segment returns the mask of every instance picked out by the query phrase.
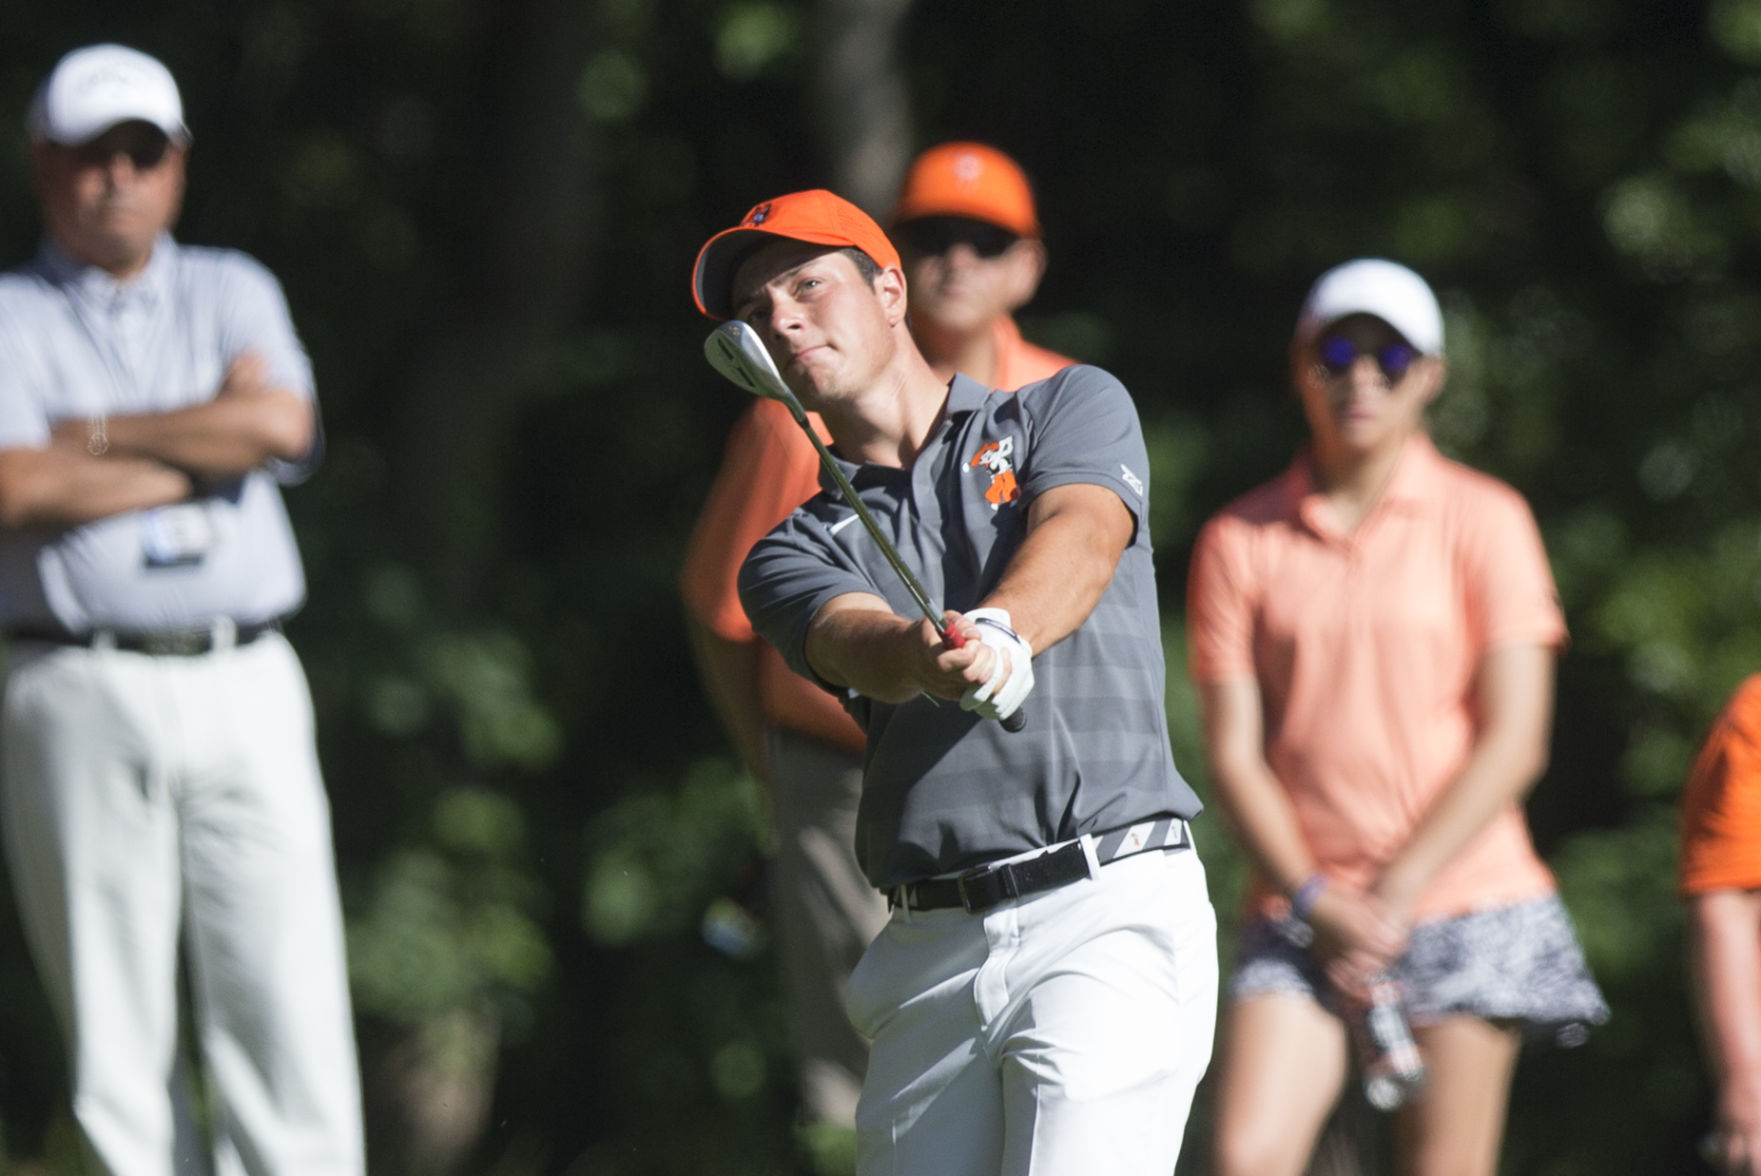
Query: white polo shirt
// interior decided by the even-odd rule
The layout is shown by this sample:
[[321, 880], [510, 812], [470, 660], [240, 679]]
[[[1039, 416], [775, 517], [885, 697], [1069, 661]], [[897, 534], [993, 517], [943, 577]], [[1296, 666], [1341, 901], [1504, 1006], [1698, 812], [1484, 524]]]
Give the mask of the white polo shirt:
[[[49, 242], [32, 262], [0, 275], [0, 450], [41, 447], [58, 421], [179, 409], [213, 399], [231, 362], [249, 350], [266, 360], [271, 383], [312, 396], [312, 371], [277, 281], [260, 263], [236, 251], [180, 246], [167, 234], [158, 240], [144, 272], [122, 283], [99, 269], [81, 266]], [[76, 633], [100, 627], [149, 632], [198, 626], [226, 616], [243, 624], [285, 616], [304, 602], [304, 572], [277, 483], [298, 481], [317, 461], [317, 446], [304, 463], [248, 472], [185, 504], [119, 514], [67, 530], [0, 530], [0, 628], [62, 627]]]

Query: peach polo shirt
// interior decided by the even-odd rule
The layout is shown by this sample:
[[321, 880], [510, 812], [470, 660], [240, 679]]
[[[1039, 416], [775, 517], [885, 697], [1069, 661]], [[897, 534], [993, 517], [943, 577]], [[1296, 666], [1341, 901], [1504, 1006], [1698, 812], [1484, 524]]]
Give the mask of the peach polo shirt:
[[1761, 888], [1761, 673], [1744, 680], [1714, 724], [1686, 782], [1682, 795], [1680, 888], [1685, 897], [1717, 890]]
[[[1334, 526], [1306, 453], [1277, 479], [1239, 499], [1207, 523], [1195, 549], [1188, 592], [1189, 671], [1197, 683], [1256, 678], [1263, 702], [1267, 762], [1289, 795], [1306, 842], [1333, 883], [1358, 890], [1370, 884], [1462, 768], [1475, 741], [1474, 676], [1490, 650], [1513, 645], [1564, 646], [1566, 630], [1542, 542], [1527, 504], [1513, 488], [1443, 457], [1421, 433], [1409, 441], [1379, 502], [1350, 535]], [[1415, 915], [1426, 920], [1552, 893], [1553, 877], [1534, 851], [1520, 806], [1512, 803], [1470, 842], [1422, 895]], [[1258, 883], [1249, 904], [1274, 913], [1282, 902]]]
[[[758, 641], [737, 598], [737, 573], [751, 547], [802, 503], [819, 492], [819, 461], [813, 448], [782, 403], [759, 398], [736, 423], [729, 436], [722, 464], [690, 537], [680, 578], [681, 595], [690, 611], [716, 635], [730, 642]], [[833, 698], [807, 679], [793, 673], [767, 643], [759, 651], [759, 688], [764, 714], [775, 724], [858, 750], [864, 747], [862, 733]], [[998, 347], [997, 387], [1010, 390], [1049, 377], [1075, 361], [1026, 342], [1013, 320], [1004, 315], [994, 328]], [[831, 440], [817, 414], [808, 417], [823, 441]]]

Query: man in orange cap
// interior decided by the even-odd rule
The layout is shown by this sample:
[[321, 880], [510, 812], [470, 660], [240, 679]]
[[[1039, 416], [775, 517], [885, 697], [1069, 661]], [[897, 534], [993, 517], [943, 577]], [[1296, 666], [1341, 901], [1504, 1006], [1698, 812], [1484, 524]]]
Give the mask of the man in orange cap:
[[1029, 181], [1015, 161], [995, 148], [972, 142], [950, 142], [925, 150], [911, 166], [892, 216], [892, 238], [899, 247], [910, 295], [912, 333], [932, 368], [946, 378], [958, 371], [988, 387], [1010, 390], [1049, 376], [1075, 361], [1024, 341], [1012, 315], [1033, 298], [1045, 271], [1047, 257]]
[[[738, 573], [741, 608], [793, 671], [838, 701], [863, 730], [865, 748], [855, 842], [864, 876], [893, 909], [848, 980], [847, 1012], [873, 1044], [856, 1114], [858, 1173], [930, 1176], [1165, 1176], [1175, 1168], [1192, 1094], [1211, 1054], [1216, 982], [1215, 922], [1188, 822], [1202, 807], [1171, 759], [1157, 590], [1148, 529], [1148, 456], [1132, 398], [1109, 373], [1079, 364], [1004, 396], [959, 373], [946, 380], [929, 365], [909, 331], [905, 276], [892, 243], [864, 213], [818, 189], [765, 201], [699, 251], [693, 297], [707, 316], [746, 322], [802, 405], [821, 414], [841, 476], [756, 543]], [[957, 642], [922, 617], [892, 560], [903, 561]], [[860, 527], [845, 493], [861, 498], [867, 521]], [[1002, 723], [1025, 706], [1025, 725]]]
[[[843, 1012], [842, 993], [849, 972], [885, 919], [885, 905], [860, 874], [852, 843], [861, 776], [862, 735], [834, 699], [791, 672], [748, 625], [735, 591], [735, 573], [753, 544], [819, 488], [815, 451], [780, 403], [761, 399], [734, 425], [723, 462], [688, 544], [680, 582], [699, 673], [717, 714], [749, 770], [767, 786], [777, 844], [770, 870], [770, 920], [793, 1035], [804, 1116], [809, 1123], [851, 1124], [869, 1049]], [[988, 387], [1010, 390], [1047, 377], [1074, 361], [1024, 341], [1010, 314], [1031, 299], [1044, 270], [1045, 254], [1030, 186], [1019, 166], [992, 147], [952, 142], [923, 152], [911, 169], [894, 215], [913, 247], [902, 256], [911, 291], [911, 329], [931, 366], [945, 380], [957, 370]]]

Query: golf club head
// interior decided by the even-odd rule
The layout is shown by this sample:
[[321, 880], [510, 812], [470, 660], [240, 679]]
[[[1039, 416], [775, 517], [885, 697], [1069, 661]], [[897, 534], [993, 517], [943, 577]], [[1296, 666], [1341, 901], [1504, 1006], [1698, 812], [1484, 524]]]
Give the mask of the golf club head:
[[705, 355], [713, 368], [748, 393], [784, 403], [799, 422], [805, 420], [805, 413], [797, 398], [784, 382], [771, 357], [756, 333], [748, 324], [735, 320], [720, 324], [705, 340]]
[[786, 388], [780, 373], [757, 331], [744, 321], [735, 320], [722, 325], [721, 330], [736, 342], [753, 366], [766, 376], [776, 386]]

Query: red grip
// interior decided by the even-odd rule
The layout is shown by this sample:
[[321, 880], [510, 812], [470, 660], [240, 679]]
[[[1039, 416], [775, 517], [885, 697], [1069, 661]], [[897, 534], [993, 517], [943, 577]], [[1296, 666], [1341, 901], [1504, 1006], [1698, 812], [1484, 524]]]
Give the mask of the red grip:
[[963, 648], [966, 642], [962, 635], [950, 627], [942, 630], [942, 635], [945, 642], [951, 649], [958, 650]]

